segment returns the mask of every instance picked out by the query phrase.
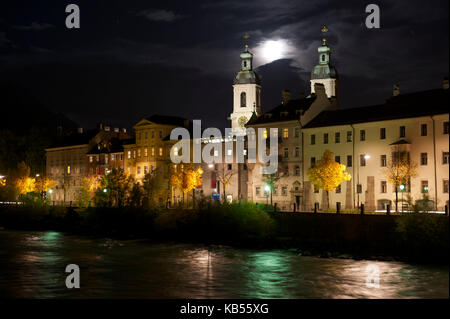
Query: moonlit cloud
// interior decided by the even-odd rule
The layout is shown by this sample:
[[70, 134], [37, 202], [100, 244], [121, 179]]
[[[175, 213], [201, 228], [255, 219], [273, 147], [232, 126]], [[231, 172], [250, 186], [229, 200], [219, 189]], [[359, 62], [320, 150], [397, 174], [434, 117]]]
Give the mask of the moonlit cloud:
[[282, 39], [277, 39], [273, 40], [269, 39], [260, 42], [254, 49], [255, 53], [255, 65], [269, 63], [276, 60], [282, 59], [291, 58], [295, 56], [296, 48], [288, 40]]
[[151, 21], [153, 21], [160, 22], [158, 21], [167, 22], [172, 22], [176, 20], [180, 19], [184, 16], [178, 15], [171, 11], [160, 9], [156, 9], [154, 10], [145, 10], [138, 13], [139, 16], [142, 16]]

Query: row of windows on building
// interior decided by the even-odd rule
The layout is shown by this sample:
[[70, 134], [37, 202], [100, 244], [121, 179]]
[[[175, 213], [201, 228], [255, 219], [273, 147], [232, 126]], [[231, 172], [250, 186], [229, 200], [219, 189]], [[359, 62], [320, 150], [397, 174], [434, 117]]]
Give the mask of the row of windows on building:
[[[137, 140], [141, 140], [143, 135], [145, 137], [143, 138], [147, 140], [149, 137], [149, 131], [145, 131], [144, 134], [141, 134], [144, 132], [139, 132], [136, 134]], [[155, 138], [155, 132], [156, 131], [152, 130], [150, 131], [150, 135], [152, 139]], [[160, 139], [163, 138], [163, 132], [161, 129], [159, 132], [159, 137]]]
[[[288, 139], [290, 135], [289, 130], [289, 128], [280, 128], [273, 130], [274, 134], [274, 137], [278, 137], [279, 135], [279, 130], [281, 133], [281, 137], [284, 139]], [[296, 138], [300, 137], [300, 127], [297, 127], [293, 128], [293, 136]], [[265, 129], [263, 131], [263, 138], [266, 139], [268, 138], [268, 131], [269, 130]], [[254, 140], [254, 135], [252, 135], [251, 139]]]
[[[424, 152], [426, 153], [420, 153], [420, 166], [424, 166], [428, 165], [428, 153]], [[362, 166], [363, 167], [367, 165], [368, 155], [366, 154], [360, 154], [360, 166]], [[449, 164], [449, 152], [442, 152], [442, 164], [444, 165]], [[387, 155], [383, 154], [384, 155], [380, 155], [380, 166], [382, 167], [386, 167], [387, 165]], [[346, 166], [348, 167], [352, 167], [353, 163], [352, 155], [347, 155], [347, 161]], [[316, 162], [316, 158], [315, 157], [311, 157], [310, 164], [311, 167], [314, 167]], [[341, 157], [339, 156], [335, 156], [335, 162], [340, 163], [341, 163]]]
[[[105, 164], [108, 164], [109, 161], [119, 161], [117, 160], [123, 161], [123, 154], [105, 154], [104, 159], [105, 157]], [[89, 162], [92, 163], [95, 161], [95, 162], [99, 162], [100, 160], [100, 156], [98, 155], [93, 155], [89, 156]]]
[[[421, 180], [421, 193], [425, 194], [429, 192], [428, 180]], [[443, 181], [442, 179], [442, 192], [445, 193], [449, 193], [449, 181], [448, 179], [444, 179]], [[380, 181], [380, 193], [387, 193], [388, 191], [388, 186], [387, 181]], [[356, 192], [360, 194], [362, 193], [362, 186], [363, 185], [359, 184], [355, 186], [357, 187]], [[341, 193], [342, 191], [341, 185], [340, 185], [335, 189], [335, 193]], [[406, 192], [410, 192], [410, 187], [409, 185], [405, 185], [405, 189], [402, 191]], [[319, 189], [315, 187], [314, 188], [314, 193], [319, 193]], [[392, 192], [395, 192], [395, 188], [394, 186]], [[401, 192], [401, 188], [398, 188], [398, 191]]]
[[[130, 151], [132, 150], [127, 151], [127, 158], [129, 159], [138, 157], [139, 159], [141, 156], [141, 149], [137, 149], [137, 150]], [[148, 150], [149, 149], [145, 148], [143, 150], [143, 156], [146, 157], [148, 156]], [[159, 147], [158, 154], [159, 156], [163, 156], [163, 148], [161, 147]], [[155, 156], [155, 149], [153, 146], [150, 150], [151, 156]]]
[[[428, 136], [428, 124], [421, 124], [420, 129], [420, 136]], [[399, 126], [399, 137], [402, 138], [406, 137], [406, 126]], [[379, 128], [379, 139], [386, 139], [386, 128]], [[353, 135], [352, 131], [346, 131], [346, 142], [353, 142]], [[341, 136], [340, 132], [335, 132], [334, 137], [334, 143], [341, 143]], [[449, 134], [449, 122], [443, 122], [443, 134]], [[360, 130], [360, 141], [365, 141], [367, 137], [366, 134], [366, 130]], [[323, 144], [329, 144], [329, 133], [323, 133]], [[310, 144], [315, 146], [316, 142], [316, 135], [312, 134], [310, 137]]]

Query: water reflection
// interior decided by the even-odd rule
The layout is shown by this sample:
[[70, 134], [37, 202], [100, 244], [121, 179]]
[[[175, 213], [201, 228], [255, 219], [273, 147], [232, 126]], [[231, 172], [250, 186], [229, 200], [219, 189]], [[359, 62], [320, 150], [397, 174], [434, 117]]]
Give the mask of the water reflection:
[[[0, 297], [27, 298], [448, 298], [448, 267], [419, 266], [395, 262], [359, 261], [347, 259], [326, 259], [298, 256], [295, 252], [284, 250], [272, 250], [262, 251], [229, 248], [231, 247], [175, 244], [153, 244], [142, 241], [121, 241], [110, 239], [93, 239], [52, 232], [20, 232], [0, 231]], [[65, 289], [65, 266], [71, 263], [79, 265], [81, 270], [81, 289]], [[380, 277], [380, 288], [371, 288], [366, 285], [366, 267], [372, 264], [378, 266]]]

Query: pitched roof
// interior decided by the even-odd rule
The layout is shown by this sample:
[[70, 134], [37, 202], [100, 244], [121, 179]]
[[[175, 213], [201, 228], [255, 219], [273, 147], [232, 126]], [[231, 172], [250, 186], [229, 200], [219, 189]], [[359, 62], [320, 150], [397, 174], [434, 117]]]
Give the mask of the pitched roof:
[[60, 138], [52, 145], [48, 148], [54, 148], [80, 145], [89, 144], [90, 140], [96, 136], [99, 132], [99, 130], [97, 129], [93, 129], [85, 131], [82, 133], [74, 132], [71, 134]]
[[157, 124], [168, 125], [181, 126], [185, 127], [185, 121], [187, 121], [187, 119], [181, 117], [175, 116], [171, 116], [155, 114], [145, 118], [147, 120]]
[[436, 89], [406, 94], [401, 94], [397, 96], [389, 98], [384, 104], [369, 106], [344, 109], [323, 111], [303, 128], [323, 127], [328, 126], [347, 125], [359, 123], [398, 119], [405, 118], [410, 118], [449, 113], [448, 109], [449, 99], [449, 89]]
[[117, 138], [112, 138], [109, 142], [105, 148], [102, 144], [94, 145], [87, 153], [87, 155], [103, 154], [116, 153], [120, 153], [124, 151], [123, 145], [125, 140], [121, 140]]
[[285, 104], [281, 104], [269, 111], [264, 113], [258, 117], [251, 117], [246, 126], [260, 124], [276, 122], [281, 122], [288, 121], [299, 120], [301, 114], [309, 108], [316, 98], [314, 95], [309, 97], [300, 99], [289, 100], [289, 102]]

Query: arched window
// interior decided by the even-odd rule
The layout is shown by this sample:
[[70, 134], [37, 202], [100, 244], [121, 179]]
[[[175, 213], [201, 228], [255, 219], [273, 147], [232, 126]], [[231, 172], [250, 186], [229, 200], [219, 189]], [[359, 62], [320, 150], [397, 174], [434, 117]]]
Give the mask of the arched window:
[[244, 92], [242, 92], [240, 96], [241, 98], [241, 107], [246, 107], [246, 93]]
[[325, 55], [322, 55], [322, 61], [325, 61]]
[[244, 68], [248, 67], [247, 66], [247, 61], [244, 61], [243, 64]]

